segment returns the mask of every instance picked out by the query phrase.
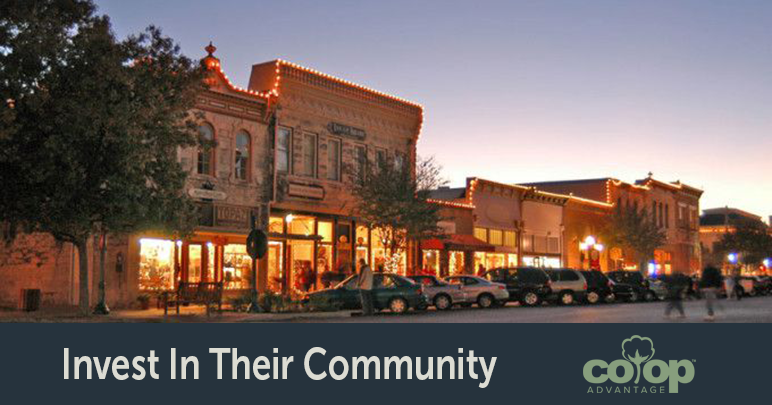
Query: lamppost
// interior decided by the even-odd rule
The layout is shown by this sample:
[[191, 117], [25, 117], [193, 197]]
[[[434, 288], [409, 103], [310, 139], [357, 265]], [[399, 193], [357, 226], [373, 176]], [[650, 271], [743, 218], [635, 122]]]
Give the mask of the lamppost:
[[[587, 236], [583, 242], [580, 242], [580, 250], [584, 252], [584, 255], [587, 259], [588, 265], [588, 269], [593, 270], [600, 270], [600, 255], [604, 248], [604, 245], [598, 243], [594, 236]], [[584, 259], [582, 262], [584, 263]]]

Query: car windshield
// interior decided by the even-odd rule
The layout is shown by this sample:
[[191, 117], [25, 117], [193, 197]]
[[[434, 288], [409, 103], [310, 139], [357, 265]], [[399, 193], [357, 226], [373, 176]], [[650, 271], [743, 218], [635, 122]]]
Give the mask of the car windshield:
[[358, 275], [355, 274], [350, 276], [344, 280], [334, 287], [335, 288], [356, 289], [357, 289], [357, 287]]

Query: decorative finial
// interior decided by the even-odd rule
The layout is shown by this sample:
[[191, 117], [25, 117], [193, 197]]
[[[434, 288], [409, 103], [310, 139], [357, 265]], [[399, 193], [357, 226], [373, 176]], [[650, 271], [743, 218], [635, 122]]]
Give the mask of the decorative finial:
[[653, 177], [653, 174], [650, 170], [648, 173], [648, 177], [651, 178]]
[[212, 41], [210, 41], [209, 45], [205, 47], [205, 49], [207, 52], [209, 57], [213, 57], [213, 53], [215, 52], [217, 48], [212, 44]]

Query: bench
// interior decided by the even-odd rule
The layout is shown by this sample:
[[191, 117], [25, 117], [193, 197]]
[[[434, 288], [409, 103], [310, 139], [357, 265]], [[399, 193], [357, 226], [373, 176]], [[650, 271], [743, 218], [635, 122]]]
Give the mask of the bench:
[[176, 313], [179, 314], [180, 304], [202, 304], [206, 306], [207, 316], [210, 314], [210, 306], [216, 303], [220, 312], [222, 308], [222, 303], [223, 283], [209, 282], [200, 282], [196, 283], [186, 282], [180, 282], [176, 291], [165, 292], [163, 297], [164, 303], [164, 315], [167, 315], [170, 303], [174, 303], [176, 307]]

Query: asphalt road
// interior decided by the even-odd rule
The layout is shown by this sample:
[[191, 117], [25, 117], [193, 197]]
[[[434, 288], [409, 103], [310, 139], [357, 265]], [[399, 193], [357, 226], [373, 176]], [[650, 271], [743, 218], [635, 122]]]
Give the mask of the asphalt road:
[[[299, 319], [300, 322], [359, 322], [398, 323], [624, 323], [703, 322], [706, 312], [704, 300], [684, 301], [685, 318], [664, 318], [665, 302], [639, 303], [634, 304], [624, 303], [589, 306], [585, 305], [568, 307], [556, 306], [545, 306], [534, 308], [519, 307], [515, 304], [510, 304], [505, 307], [485, 310], [474, 307], [466, 309], [456, 308], [449, 311], [440, 311], [430, 310], [422, 312], [411, 312], [401, 316], [388, 313], [382, 313], [371, 317], [353, 316], [332, 317], [313, 319]], [[718, 308], [715, 322], [740, 322], [745, 323], [772, 322], [772, 296], [745, 298], [740, 301], [718, 300]]]

